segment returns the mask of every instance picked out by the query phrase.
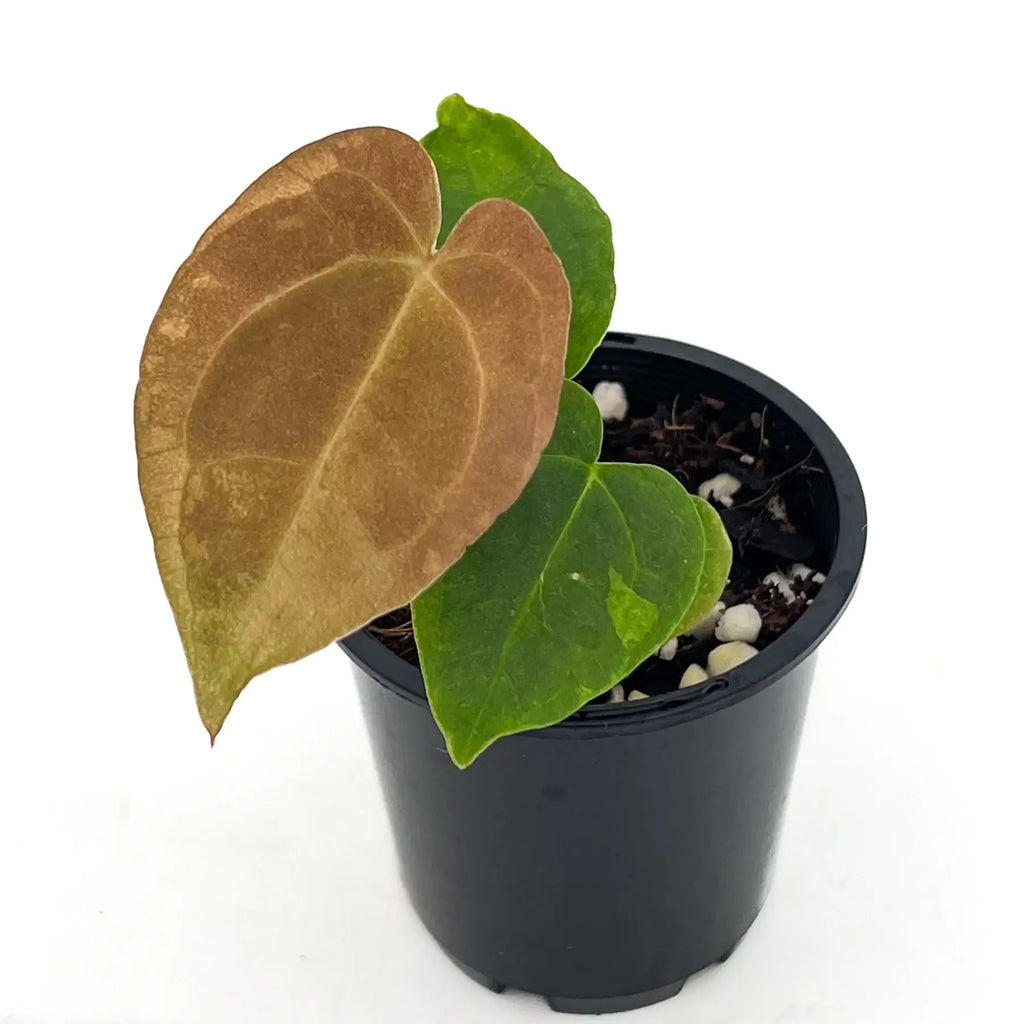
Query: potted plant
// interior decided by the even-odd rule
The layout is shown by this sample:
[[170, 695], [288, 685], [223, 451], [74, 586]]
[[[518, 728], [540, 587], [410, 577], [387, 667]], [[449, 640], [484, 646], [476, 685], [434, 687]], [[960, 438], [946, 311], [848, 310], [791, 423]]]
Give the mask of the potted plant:
[[199, 711], [212, 739], [251, 677], [340, 640], [352, 658], [410, 898], [427, 927], [464, 970], [497, 991], [508, 985], [545, 995], [554, 1008], [587, 1013], [632, 1008], [675, 994], [692, 972], [729, 955], [764, 902], [811, 677], [814, 650], [850, 600], [863, 556], [866, 516], [857, 474], [831, 431], [802, 401], [754, 370], [689, 345], [606, 332], [615, 293], [610, 225], [597, 203], [522, 126], [451, 96], [439, 106], [439, 126], [421, 142], [385, 128], [345, 131], [299, 150], [265, 173], [206, 231], [173, 280], [146, 339], [135, 406], [140, 482], [160, 569], [190, 665]]

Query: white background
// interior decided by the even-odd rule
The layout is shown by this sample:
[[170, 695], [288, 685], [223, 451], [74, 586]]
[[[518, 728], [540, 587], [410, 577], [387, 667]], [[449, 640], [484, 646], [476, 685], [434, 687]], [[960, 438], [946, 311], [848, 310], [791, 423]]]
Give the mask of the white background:
[[2, 658], [0, 662], [0, 1020], [7, 1024], [377, 1024], [551, 1021], [541, 1001], [518, 993], [495, 997], [459, 975], [422, 931], [402, 893], [345, 657], [334, 648], [254, 682], [211, 753], [193, 708], [189, 679], [154, 564], [135, 477], [131, 406], [141, 344], [164, 288], [202, 230], [258, 173], [301, 144], [340, 129], [379, 122], [422, 136], [449, 91], [522, 120], [599, 197], [615, 224], [619, 298], [612, 326], [684, 338], [754, 364], [808, 399], [842, 437], [862, 475], [872, 521], [863, 581], [849, 612], [823, 647], [772, 898], [729, 965], [694, 978], [676, 1000], [621, 1018], [630, 1022], [898, 1024], [1020, 1020], [1022, 674], [1020, 368], [1024, 239], [1020, 6], [1012, 3], [533, 4], [183, 3], [20, 4], [4, 16], [2, 473]]

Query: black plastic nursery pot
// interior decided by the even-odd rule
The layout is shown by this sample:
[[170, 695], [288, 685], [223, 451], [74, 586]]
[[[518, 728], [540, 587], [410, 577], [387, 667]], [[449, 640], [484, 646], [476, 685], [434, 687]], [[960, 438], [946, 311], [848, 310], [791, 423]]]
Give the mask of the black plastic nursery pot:
[[762, 908], [768, 890], [819, 643], [835, 624], [853, 593], [864, 554], [867, 518], [861, 485], [850, 459], [828, 426], [802, 401], [763, 374], [711, 352], [660, 338], [611, 333], [579, 379], [588, 387], [602, 379], [622, 381], [636, 410], [671, 392], [688, 402], [703, 394], [770, 408], [785, 441], [814, 450], [824, 471], [813, 478], [817, 566], [828, 572], [825, 585], [797, 622], [750, 661], [699, 686], [642, 701], [590, 706], [558, 725], [501, 739], [464, 771], [453, 766], [429, 709], [420, 672], [364, 630], [340, 642], [353, 661], [407, 891], [417, 914], [448, 955], [473, 978], [498, 992], [507, 987], [543, 995], [555, 1011], [598, 1013], [637, 1008], [676, 994], [690, 975], [729, 956]]

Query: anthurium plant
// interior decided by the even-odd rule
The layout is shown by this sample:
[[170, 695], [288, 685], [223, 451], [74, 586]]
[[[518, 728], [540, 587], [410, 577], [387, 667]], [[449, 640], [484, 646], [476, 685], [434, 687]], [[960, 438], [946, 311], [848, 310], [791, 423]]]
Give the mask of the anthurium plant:
[[303, 147], [258, 178], [207, 230], [171, 282], [146, 339], [134, 409], [139, 477], [160, 571], [188, 659], [200, 714], [212, 740], [247, 682], [264, 671], [313, 652], [409, 602], [429, 703], [455, 763], [464, 768], [500, 736], [556, 723], [608, 690], [665, 642], [705, 616], [719, 597], [730, 566], [731, 546], [716, 512], [660, 467], [599, 462], [603, 423], [593, 398], [571, 379], [584, 367], [608, 327], [615, 292], [610, 222], [593, 198], [520, 124], [451, 96], [438, 107], [438, 126], [421, 141], [385, 127], [344, 131]]

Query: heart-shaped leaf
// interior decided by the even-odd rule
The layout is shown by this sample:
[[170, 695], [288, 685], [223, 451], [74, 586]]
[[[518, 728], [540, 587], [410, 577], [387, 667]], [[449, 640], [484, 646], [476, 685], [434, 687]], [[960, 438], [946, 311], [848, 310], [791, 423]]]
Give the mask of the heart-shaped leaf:
[[443, 99], [437, 111], [439, 125], [422, 140], [438, 169], [444, 212], [442, 239], [466, 209], [486, 197], [506, 197], [532, 212], [562, 261], [572, 292], [572, 317], [564, 376], [573, 377], [583, 368], [608, 328], [615, 296], [614, 262], [610, 221], [591, 193], [558, 166], [550, 152], [513, 119], [470, 105], [458, 94]]
[[[670, 637], [699, 592], [715, 585], [704, 577], [705, 531], [699, 506], [673, 476], [656, 466], [596, 462], [601, 442], [601, 421], [592, 398], [576, 384], [565, 382], [556, 430], [535, 474], [517, 501], [465, 555], [412, 603], [413, 621], [428, 697], [454, 762], [465, 767], [495, 739], [508, 734], [559, 722], [593, 698], [607, 691]], [[725, 581], [718, 567], [718, 591]]]
[[208, 229], [175, 277], [152, 324], [144, 352], [135, 403], [140, 480], [160, 568], [190, 663], [202, 720], [215, 736], [237, 695], [254, 675], [319, 649], [388, 609], [407, 602], [457, 558], [521, 492], [552, 432], [559, 399], [570, 309], [568, 288], [560, 263], [531, 215], [504, 199], [477, 204], [459, 220], [441, 252], [432, 251], [441, 221], [439, 186], [431, 159], [416, 141], [396, 131], [374, 128], [341, 133], [301, 149], [263, 175]]

